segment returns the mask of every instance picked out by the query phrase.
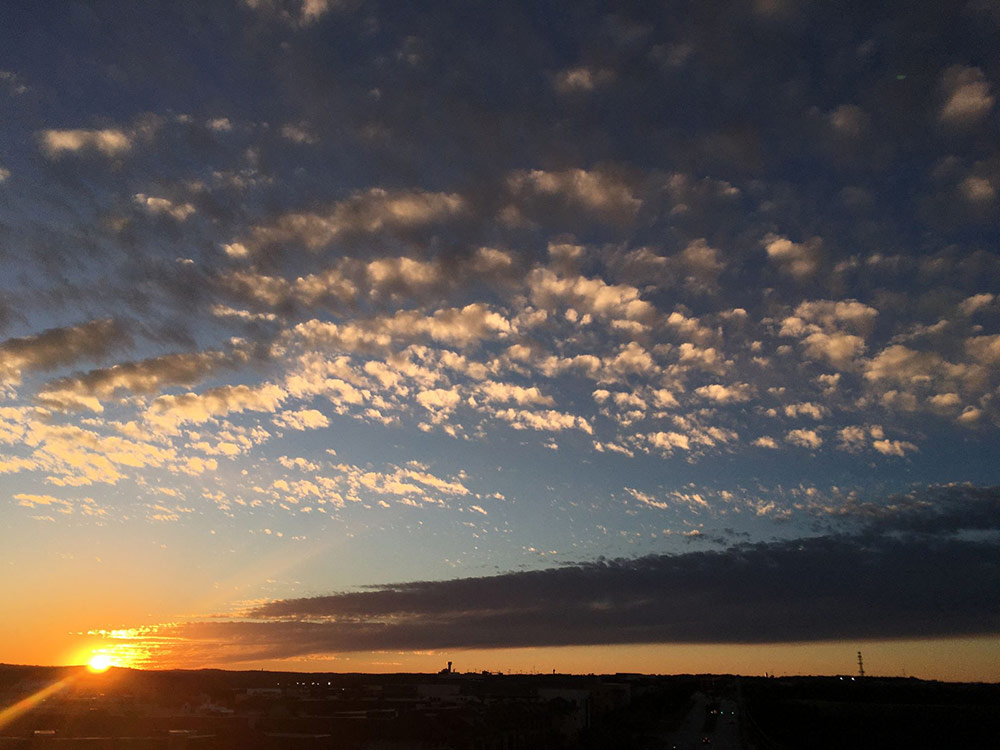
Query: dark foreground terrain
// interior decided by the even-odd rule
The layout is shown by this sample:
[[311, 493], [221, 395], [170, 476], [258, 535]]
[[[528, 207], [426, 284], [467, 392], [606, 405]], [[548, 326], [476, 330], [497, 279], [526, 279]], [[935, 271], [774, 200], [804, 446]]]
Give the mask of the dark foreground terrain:
[[704, 748], [772, 750], [778, 748], [920, 748], [997, 747], [1000, 736], [1000, 685], [938, 683], [909, 679], [817, 677], [770, 679], [727, 676], [561, 675], [465, 674], [444, 670], [439, 674], [316, 674], [203, 670], [148, 672], [120, 669], [92, 675], [83, 669], [0, 666], [0, 748], [102, 748], [204, 748], [234, 750], [265, 748], [335, 748], [339, 750], [514, 750], [519, 748], [564, 750]]

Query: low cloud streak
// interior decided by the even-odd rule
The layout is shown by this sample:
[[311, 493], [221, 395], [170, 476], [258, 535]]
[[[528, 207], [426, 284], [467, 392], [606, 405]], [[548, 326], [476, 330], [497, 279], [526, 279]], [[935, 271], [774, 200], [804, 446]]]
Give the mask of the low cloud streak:
[[[496, 648], [653, 643], [766, 643], [818, 641], [851, 638], [913, 638], [988, 634], [1000, 630], [1000, 542], [988, 517], [1000, 502], [1000, 488], [953, 487], [904, 498], [892, 498], [879, 509], [858, 505], [840, 515], [861, 520], [861, 531], [766, 543], [736, 545], [727, 549], [591, 562], [550, 569], [435, 582], [423, 581], [375, 586], [365, 590], [311, 598], [270, 601], [247, 611], [245, 621], [189, 623], [165, 627], [161, 633], [180, 638], [176, 653], [219, 645], [232, 661], [369, 650]], [[991, 532], [973, 539], [962, 533], [970, 529]]]

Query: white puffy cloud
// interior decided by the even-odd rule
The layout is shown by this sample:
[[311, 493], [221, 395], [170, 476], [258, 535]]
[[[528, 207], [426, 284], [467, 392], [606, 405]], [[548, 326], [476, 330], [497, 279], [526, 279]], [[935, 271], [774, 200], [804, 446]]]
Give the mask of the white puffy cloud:
[[40, 133], [39, 138], [42, 149], [49, 157], [54, 158], [68, 153], [87, 152], [96, 152], [109, 157], [120, 155], [128, 152], [133, 146], [131, 137], [122, 130], [110, 128], [108, 129], [91, 129], [45, 130]]
[[323, 428], [329, 426], [329, 419], [321, 412], [314, 409], [305, 409], [296, 411], [291, 410], [282, 412], [276, 416], [274, 420], [276, 424], [292, 429], [302, 431]]
[[477, 392], [483, 399], [489, 402], [513, 402], [521, 406], [530, 405], [552, 405], [554, 401], [551, 396], [544, 395], [536, 386], [524, 387], [512, 384], [493, 381], [486, 381], [478, 387]]
[[582, 417], [554, 410], [532, 411], [520, 409], [509, 408], [504, 410], [497, 410], [493, 412], [493, 416], [509, 423], [516, 429], [530, 429], [538, 431], [548, 431], [557, 432], [569, 429], [578, 429], [589, 435], [593, 434], [593, 429], [588, 421]]
[[673, 311], [667, 318], [665, 323], [690, 342], [705, 346], [717, 338], [717, 333], [703, 324], [698, 318], [685, 315], [677, 311]]
[[[824, 300], [804, 301], [797, 306], [794, 312], [794, 316], [808, 323], [814, 323], [823, 330], [830, 331], [844, 329], [863, 334], [869, 334], [879, 313], [876, 309], [853, 299], [847, 300]], [[794, 319], [787, 319], [784, 325], [795, 326]]]
[[441, 282], [441, 270], [437, 264], [429, 262], [416, 260], [406, 257], [388, 257], [374, 260], [369, 263], [366, 270], [373, 293], [378, 292], [398, 290], [405, 291], [416, 290], [434, 285]]
[[195, 207], [190, 202], [176, 204], [165, 198], [152, 196], [141, 193], [137, 193], [133, 198], [134, 202], [151, 215], [165, 215], [182, 222], [189, 218], [195, 211]]
[[708, 372], [720, 374], [728, 369], [729, 364], [722, 353], [716, 347], [707, 347], [703, 348], [689, 342], [684, 342], [678, 348], [678, 359], [681, 364], [693, 366]]
[[293, 330], [295, 338], [305, 346], [352, 352], [390, 349], [394, 345], [425, 338], [444, 343], [469, 347], [483, 340], [501, 338], [512, 331], [511, 324], [503, 315], [480, 303], [473, 303], [461, 308], [442, 308], [430, 314], [409, 310], [402, 310], [390, 316], [379, 316], [366, 320], [361, 319], [353, 323], [338, 324], [314, 319], [297, 325]]
[[271, 276], [248, 270], [238, 270], [222, 276], [220, 281], [227, 290], [241, 299], [256, 304], [278, 307], [293, 303], [309, 306], [325, 304], [337, 308], [354, 300], [358, 294], [358, 285], [339, 268], [335, 267], [312, 274], [303, 275], [292, 280], [277, 276]]
[[883, 455], [903, 457], [907, 452], [914, 452], [918, 450], [914, 444], [904, 441], [882, 439], [873, 441], [872, 447], [878, 452]]
[[956, 393], [950, 392], [935, 395], [928, 399], [929, 404], [933, 407], [943, 410], [951, 410], [960, 407], [962, 403], [961, 397]]
[[300, 144], [313, 145], [319, 142], [318, 137], [310, 129], [307, 124], [301, 123], [287, 123], [281, 127], [280, 132], [282, 137], [294, 143]]
[[199, 476], [207, 472], [215, 472], [218, 468], [218, 461], [213, 458], [204, 459], [198, 456], [189, 457], [172, 467], [173, 471], [191, 476]]
[[745, 402], [750, 399], [752, 394], [752, 387], [745, 383], [735, 383], [730, 385], [712, 384], [696, 388], [694, 392], [703, 398], [722, 404]]
[[231, 243], [223, 243], [221, 247], [228, 257], [239, 259], [249, 257], [249, 251], [247, 247], [241, 243], [237, 242]]
[[810, 278], [819, 270], [821, 258], [821, 241], [817, 238], [813, 238], [804, 243], [796, 243], [786, 238], [771, 234], [765, 238], [764, 244], [769, 260], [773, 263], [782, 271], [801, 281]]
[[966, 350], [971, 358], [980, 364], [991, 366], [1000, 364], [1000, 334], [973, 337], [966, 340], [965, 345]]
[[691, 450], [691, 442], [687, 435], [674, 431], [665, 432], [662, 431], [646, 435], [646, 440], [655, 447], [665, 452], [670, 453], [676, 450], [688, 451]]
[[839, 136], [851, 138], [856, 138], [862, 135], [867, 129], [870, 123], [870, 119], [867, 114], [862, 108], [855, 105], [844, 104], [838, 107], [828, 116], [828, 120], [835, 133]]
[[852, 299], [839, 301], [825, 300], [807, 301], [798, 305], [793, 314], [781, 320], [780, 335], [801, 338], [805, 355], [811, 359], [827, 362], [839, 369], [848, 370], [856, 367], [858, 359], [866, 349], [865, 336], [871, 332], [878, 310]]
[[[949, 362], [936, 352], [915, 350], [900, 344], [895, 344], [887, 347], [865, 364], [864, 377], [875, 384], [896, 384], [905, 388], [947, 390], [955, 383], [967, 382], [979, 372], [965, 364]], [[972, 357], [986, 364], [1000, 353], [995, 337], [983, 336], [966, 340], [966, 349]]]
[[785, 438], [788, 442], [801, 447], [812, 449], [818, 449], [824, 442], [816, 430], [796, 429], [788, 432]]
[[725, 267], [725, 263], [721, 259], [721, 254], [717, 249], [710, 247], [703, 238], [690, 242], [680, 254], [679, 259], [682, 267], [687, 273], [691, 281], [703, 284], [714, 284]]
[[671, 506], [667, 502], [660, 500], [649, 494], [633, 488], [625, 487], [624, 490], [635, 499], [645, 506], [663, 510], [667, 509]]
[[557, 172], [538, 170], [513, 172], [508, 179], [508, 187], [519, 200], [530, 202], [533, 197], [542, 196], [559, 198], [567, 203], [592, 212], [607, 219], [622, 221], [630, 220], [638, 211], [642, 204], [641, 200], [634, 195], [630, 186], [620, 176], [604, 171], [589, 171], [577, 168]]
[[636, 342], [632, 341], [620, 348], [614, 356], [607, 358], [604, 362], [605, 369], [618, 375], [635, 374], [649, 376], [656, 374], [660, 369], [648, 351]]
[[568, 94], [588, 92], [613, 82], [615, 77], [613, 72], [609, 70], [584, 66], [580, 66], [561, 71], [554, 76], [553, 85], [558, 94]]
[[416, 312], [401, 311], [391, 318], [383, 318], [377, 321], [377, 330], [384, 331], [395, 336], [424, 333], [436, 341], [463, 346], [471, 345], [481, 340], [502, 337], [511, 331], [510, 322], [501, 314], [482, 303], [473, 303], [461, 308], [447, 308], [437, 310], [428, 317]]
[[548, 268], [534, 269], [527, 279], [533, 303], [538, 307], [553, 310], [562, 305], [603, 318], [617, 318], [629, 320], [650, 321], [656, 312], [654, 306], [640, 298], [640, 290], [633, 286], [608, 284], [599, 278], [589, 278], [577, 275], [569, 276], [558, 275]]
[[973, 204], [981, 205], [991, 203], [997, 196], [997, 191], [989, 179], [971, 175], [962, 180], [959, 186], [959, 190], [962, 196], [968, 201]]
[[966, 316], [970, 316], [989, 307], [993, 303], [996, 298], [992, 293], [984, 293], [971, 296], [962, 301], [959, 305], [959, 309], [962, 314]]
[[975, 124], [984, 119], [994, 105], [995, 100], [990, 91], [990, 85], [981, 69], [974, 67], [952, 66], [943, 73], [941, 84], [945, 99], [940, 115], [941, 121], [949, 125], [965, 126]]
[[847, 426], [837, 432], [840, 439], [838, 449], [854, 453], [870, 448], [883, 455], [901, 457], [908, 453], [917, 452], [918, 448], [912, 442], [887, 439], [884, 428], [879, 424], [865, 426], [859, 425]]
[[451, 411], [456, 407], [461, 399], [461, 395], [457, 390], [440, 388], [418, 392], [416, 396], [417, 402], [426, 409], [433, 411]]
[[56, 506], [61, 513], [72, 513], [72, 502], [49, 495], [43, 495], [27, 493], [18, 493], [13, 496], [14, 499], [19, 501], [19, 505], [23, 507], [32, 508], [42, 506]]
[[838, 433], [841, 442], [839, 447], [843, 450], [852, 451], [860, 450], [866, 445], [869, 437], [869, 430], [861, 426], [855, 426], [843, 427]]
[[830, 333], [817, 332], [807, 335], [803, 341], [805, 354], [812, 359], [828, 362], [839, 369], [849, 369], [853, 367], [856, 360], [865, 351], [865, 342], [860, 336], [844, 333]]
[[823, 419], [830, 411], [824, 406], [811, 402], [785, 404], [783, 408], [784, 414], [792, 419], [801, 416], [807, 416], [817, 421]]
[[336, 203], [324, 212], [302, 212], [285, 214], [272, 223], [255, 227], [250, 237], [241, 243], [246, 247], [287, 242], [299, 242], [309, 249], [318, 250], [344, 235], [375, 233], [384, 230], [401, 230], [423, 226], [458, 216], [466, 210], [465, 201], [457, 194], [427, 192], [419, 190], [404, 190], [388, 191], [378, 187], [356, 194], [344, 201]]
[[146, 419], [152, 424], [162, 428], [173, 429], [185, 422], [200, 423], [232, 413], [251, 411], [275, 413], [287, 396], [287, 392], [275, 384], [268, 383], [258, 386], [237, 385], [214, 388], [200, 394], [193, 393], [160, 396], [153, 401], [145, 415]]

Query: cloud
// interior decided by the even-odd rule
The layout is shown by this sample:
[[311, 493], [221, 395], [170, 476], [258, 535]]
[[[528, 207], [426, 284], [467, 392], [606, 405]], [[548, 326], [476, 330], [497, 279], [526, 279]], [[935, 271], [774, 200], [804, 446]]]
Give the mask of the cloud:
[[531, 216], [540, 206], [532, 205], [539, 199], [556, 199], [568, 206], [591, 212], [604, 220], [623, 223], [631, 221], [642, 205], [642, 200], [635, 196], [629, 184], [620, 176], [605, 170], [586, 170], [577, 168], [558, 171], [531, 170], [514, 172], [508, 177], [507, 185], [521, 208]]
[[397, 291], [410, 292], [440, 284], [442, 280], [442, 269], [435, 263], [420, 261], [405, 257], [375, 259], [367, 265], [367, 275], [373, 293], [383, 293]]
[[313, 134], [307, 126], [303, 124], [294, 124], [290, 123], [282, 126], [280, 131], [283, 138], [298, 144], [316, 145], [320, 140]]
[[633, 488], [625, 487], [625, 491], [635, 499], [644, 505], [661, 510], [665, 510], [670, 507], [669, 503], [655, 499], [652, 495]]
[[528, 284], [533, 302], [539, 307], [554, 311], [562, 304], [577, 311], [605, 318], [645, 321], [650, 321], [657, 311], [651, 304], [641, 299], [639, 289], [629, 285], [611, 285], [599, 278], [589, 278], [581, 276], [561, 276], [546, 268], [538, 268], [529, 275]]
[[914, 444], [906, 441], [890, 440], [883, 439], [881, 440], [875, 440], [872, 445], [875, 450], [883, 455], [903, 457], [906, 453], [919, 451]]
[[296, 430], [302, 431], [314, 429], [324, 428], [329, 426], [329, 419], [322, 413], [314, 409], [307, 409], [296, 411], [284, 411], [274, 418], [275, 424]]
[[878, 310], [853, 299], [839, 301], [827, 300], [806, 301], [799, 304], [792, 315], [781, 320], [780, 335], [800, 337], [805, 354], [810, 359], [827, 362], [838, 369], [847, 370], [855, 369], [858, 365], [858, 359], [866, 350], [865, 337], [872, 331]]
[[613, 82], [615, 77], [612, 71], [605, 69], [595, 69], [584, 66], [580, 66], [561, 71], [554, 77], [553, 85], [557, 93], [564, 95], [589, 92]]
[[751, 398], [752, 390], [748, 384], [744, 383], [735, 383], [729, 386], [718, 384], [712, 384], [700, 387], [695, 390], [698, 395], [708, 400], [714, 401], [721, 404], [738, 403], [747, 401]]
[[481, 303], [473, 303], [461, 308], [442, 308], [429, 314], [408, 310], [401, 310], [390, 316], [382, 316], [341, 325], [314, 319], [296, 326], [293, 333], [304, 345], [344, 351], [365, 351], [390, 349], [393, 345], [426, 338], [443, 343], [464, 346], [471, 346], [483, 340], [505, 337], [511, 330], [511, 324], [502, 314]]
[[961, 302], [959, 306], [960, 312], [966, 316], [971, 316], [977, 313], [988, 308], [996, 299], [994, 295], [990, 293], [983, 293], [970, 296]]
[[968, 126], [983, 120], [992, 108], [995, 100], [990, 91], [990, 86], [981, 69], [974, 67], [952, 66], [942, 74], [941, 87], [946, 99], [940, 113], [940, 120], [946, 124], [956, 126]]
[[[938, 352], [917, 350], [898, 344], [887, 347], [865, 364], [863, 377], [875, 384], [894, 384], [903, 388], [906, 394], [910, 389], [920, 391], [932, 388], [946, 392], [954, 391], [954, 385], [976, 375], [967, 365], [946, 361]], [[992, 337], [976, 337], [966, 341], [969, 354], [988, 363], [994, 348]]]
[[297, 26], [307, 26], [318, 21], [324, 15], [332, 10], [337, 10], [347, 7], [352, 0], [296, 0], [291, 4], [278, 0], [242, 0], [246, 6], [260, 13], [270, 15]]
[[114, 351], [131, 344], [131, 340], [119, 323], [111, 319], [102, 319], [68, 327], [48, 329], [33, 336], [9, 339], [0, 344], [0, 380], [19, 381], [22, 371], [47, 371], [82, 360], [101, 359]]
[[72, 129], [70, 130], [44, 130], [39, 135], [39, 141], [45, 154], [51, 158], [57, 158], [68, 153], [95, 152], [108, 157], [121, 155], [128, 152], [133, 146], [131, 137], [120, 129]]
[[783, 411], [786, 416], [792, 418], [796, 418], [802, 416], [807, 416], [817, 421], [821, 420], [830, 413], [828, 408], [822, 405], [809, 402], [787, 404], [783, 407]]
[[971, 358], [980, 363], [986, 365], [995, 365], [1000, 364], [1000, 334], [977, 336], [969, 338], [965, 342], [965, 348]]
[[840, 440], [839, 449], [855, 453], [869, 447], [882, 455], [901, 457], [909, 453], [918, 452], [917, 446], [910, 442], [906, 441], [886, 439], [883, 426], [875, 425], [861, 426], [857, 425], [844, 427], [838, 433]]
[[149, 442], [144, 435], [137, 434], [134, 438], [102, 434], [95, 429], [84, 429], [75, 425], [53, 424], [29, 413], [22, 415], [18, 443], [30, 451], [30, 465], [14, 466], [13, 470], [25, 469], [45, 471], [48, 475], [45, 481], [56, 486], [85, 486], [96, 482], [115, 484], [125, 477], [123, 471], [172, 465], [177, 459], [177, 450]]
[[788, 432], [785, 439], [792, 444], [805, 448], [816, 449], [822, 445], [823, 441], [817, 431], [805, 429], [795, 429]]
[[839, 369], [853, 369], [856, 359], [866, 350], [864, 341], [860, 336], [844, 333], [831, 333], [816, 332], [806, 336], [803, 340], [804, 351], [809, 358], [827, 362]]
[[239, 349], [229, 353], [214, 351], [170, 354], [134, 362], [128, 362], [49, 382], [38, 392], [38, 398], [47, 406], [60, 409], [74, 409], [84, 407], [99, 412], [103, 410], [100, 402], [122, 391], [136, 395], [151, 395], [171, 386], [189, 386], [224, 368], [247, 363], [248, 355]]
[[549, 396], [543, 395], [537, 387], [533, 386], [528, 388], [512, 384], [493, 381], [486, 381], [479, 386], [478, 392], [487, 402], [514, 402], [521, 406], [528, 405], [552, 405], [555, 401]]
[[[486, 577], [375, 586], [363, 591], [267, 602], [246, 612], [255, 622], [201, 622], [163, 627], [164, 649], [213, 648], [232, 661], [348, 651], [530, 647], [632, 643], [770, 643], [873, 638], [916, 638], [994, 633], [1000, 608], [995, 572], [996, 542], [970, 541], [952, 532], [961, 528], [997, 528], [999, 491], [995, 488], [954, 487], [938, 492], [849, 507], [842, 520], [856, 520], [863, 528], [857, 533], [801, 538], [777, 542], [739, 545], [723, 550], [602, 561]], [[626, 490], [640, 504], [652, 498], [639, 490]]]
[[190, 203], [184, 203], [176, 204], [165, 198], [150, 196], [138, 192], [133, 198], [134, 202], [151, 215], [166, 215], [178, 221], [182, 222], [189, 218], [195, 211], [195, 207]]
[[821, 329], [827, 331], [848, 330], [864, 335], [871, 332], [879, 311], [852, 298], [847, 300], [820, 300], [806, 301], [799, 304], [794, 311], [794, 317], [784, 321], [783, 328], [788, 327], [794, 332], [796, 325], [796, 319], [817, 325]]
[[73, 508], [72, 503], [66, 500], [54, 497], [50, 495], [42, 495], [26, 493], [14, 494], [13, 498], [19, 501], [19, 505], [23, 507], [32, 508], [42, 506], [55, 506], [60, 512], [68, 514], [72, 512]]
[[646, 437], [650, 444], [669, 454], [675, 450], [687, 451], [691, 450], [691, 442], [687, 435], [673, 431], [667, 432], [662, 431], [646, 435]]
[[697, 239], [688, 244], [678, 257], [682, 268], [687, 272], [689, 282], [705, 285], [714, 285], [717, 281], [720, 274], [725, 268], [725, 264], [722, 260], [720, 251], [709, 246], [704, 239]]
[[960, 183], [959, 188], [960, 192], [970, 203], [977, 204], [990, 204], [997, 196], [997, 191], [989, 179], [975, 176], [968, 176]]
[[284, 468], [313, 473], [310, 481], [294, 477], [275, 480], [269, 493], [274, 498], [294, 505], [305, 501], [317, 506], [330, 505], [342, 507], [347, 503], [374, 503], [387, 508], [390, 502], [401, 503], [412, 508], [427, 505], [446, 507], [450, 502], [473, 495], [459, 477], [440, 477], [431, 472], [427, 466], [413, 461], [404, 466], [391, 465], [378, 469], [342, 463], [324, 468], [307, 461], [282, 457], [279, 461]]
[[461, 399], [460, 395], [457, 391], [449, 389], [434, 389], [430, 390], [422, 391], [416, 395], [416, 401], [427, 410], [434, 411], [452, 411], [458, 404]]
[[813, 238], [804, 243], [795, 243], [788, 239], [775, 235], [768, 235], [764, 241], [768, 259], [782, 271], [800, 281], [806, 280], [813, 276], [819, 270], [821, 258], [821, 239]]
[[279, 217], [274, 223], [255, 226], [250, 238], [240, 243], [245, 247], [258, 247], [278, 243], [298, 242], [311, 250], [317, 250], [345, 235], [368, 235], [382, 231], [406, 230], [459, 216], [466, 210], [466, 202], [457, 194], [427, 192], [419, 190], [389, 190], [374, 188], [356, 194], [346, 200], [333, 204], [328, 210], [321, 212], [288, 213]]
[[582, 417], [554, 410], [532, 411], [509, 408], [504, 410], [497, 410], [493, 412], [493, 416], [509, 423], [516, 429], [529, 429], [539, 431], [546, 431], [557, 432], [569, 429], [578, 429], [589, 435], [593, 435], [593, 429], [588, 421]]
[[831, 113], [828, 118], [830, 125], [837, 134], [842, 137], [857, 138], [864, 134], [870, 123], [870, 119], [863, 109], [857, 106], [844, 104], [838, 107]]
[[919, 487], [908, 492], [870, 500], [861, 500], [852, 495], [844, 503], [824, 505], [816, 510], [838, 519], [854, 522], [864, 536], [881, 535], [917, 534], [923, 537], [936, 537], [961, 536], [968, 532], [1000, 531], [1000, 487], [992, 486], [979, 487], [965, 482], [935, 486]]
[[[294, 304], [306, 306], [325, 306], [339, 309], [346, 303], [353, 302], [358, 294], [357, 284], [348, 277], [341, 268], [330, 268], [317, 273], [300, 276], [290, 281], [282, 277], [263, 274], [255, 271], [239, 270], [222, 275], [219, 280], [223, 289], [241, 301], [254, 305], [263, 305], [274, 308], [285, 308]], [[227, 246], [226, 252], [234, 257], [242, 257], [247, 251], [242, 245], [238, 245], [240, 255], [234, 255], [233, 246]]]
[[267, 383], [257, 386], [236, 385], [213, 388], [201, 394], [191, 393], [161, 396], [154, 400], [145, 414], [145, 418], [151, 423], [162, 428], [175, 429], [179, 425], [186, 422], [200, 423], [235, 412], [253, 411], [274, 413], [287, 397], [287, 393], [280, 387], [274, 384]]

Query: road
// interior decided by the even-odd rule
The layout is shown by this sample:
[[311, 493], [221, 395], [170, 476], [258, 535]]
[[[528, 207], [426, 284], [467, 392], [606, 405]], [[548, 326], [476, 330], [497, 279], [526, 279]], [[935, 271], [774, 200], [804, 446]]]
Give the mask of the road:
[[[720, 699], [716, 703], [703, 693], [696, 693], [693, 698], [694, 702], [679, 728], [666, 736], [665, 748], [677, 748], [677, 750], [688, 750], [708, 748], [712, 750], [742, 750], [739, 727], [739, 711], [736, 701], [728, 699]], [[712, 715], [708, 713], [710, 705], [718, 710], [718, 714]], [[710, 740], [710, 745], [703, 742], [706, 737]]]

